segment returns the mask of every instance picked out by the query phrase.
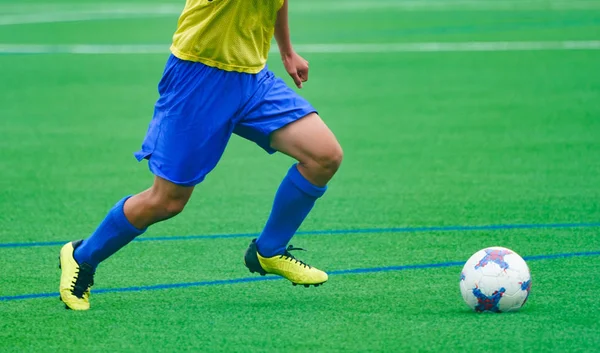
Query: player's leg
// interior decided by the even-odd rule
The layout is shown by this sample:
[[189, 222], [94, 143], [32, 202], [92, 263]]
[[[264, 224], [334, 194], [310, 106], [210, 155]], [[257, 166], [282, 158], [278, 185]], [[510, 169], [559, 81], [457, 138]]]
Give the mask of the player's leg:
[[148, 226], [174, 216], [183, 210], [193, 191], [193, 187], [180, 186], [156, 176], [153, 186], [147, 190], [134, 196], [124, 198], [115, 204], [91, 236], [84, 240], [70, 242], [63, 246], [60, 253], [60, 266], [62, 270], [60, 288], [61, 299], [68, 308], [75, 310], [85, 310], [89, 309], [90, 288], [93, 284], [94, 273], [98, 264], [108, 258], [144, 232]]
[[140, 194], [122, 199], [113, 207], [93, 234], [85, 240], [66, 244], [61, 251], [60, 258], [62, 269], [60, 289], [61, 298], [69, 308], [79, 310], [89, 309], [89, 289], [93, 282], [93, 277], [98, 264], [116, 252], [146, 230], [152, 224], [169, 218], [181, 212], [191, 195], [194, 187], [216, 166], [232, 133], [233, 127], [232, 121], [240, 104], [244, 82], [243, 77], [197, 63], [183, 61], [172, 56], [169, 60], [159, 87], [160, 96], [141, 151], [136, 153], [137, 160], [148, 159], [149, 168], [156, 177], [153, 186]]
[[154, 183], [152, 187], [128, 199], [124, 205], [124, 213], [133, 226], [139, 229], [144, 229], [153, 224], [173, 217], [182, 211], [190, 198], [194, 188], [193, 186], [184, 186], [178, 185], [155, 175]]
[[276, 150], [290, 156], [298, 161], [297, 168], [301, 175], [312, 184], [319, 187], [324, 187], [331, 179], [337, 171], [341, 164], [343, 157], [343, 152], [341, 147], [335, 136], [322, 119], [316, 113], [312, 113], [307, 116], [288, 125], [272, 133], [271, 138], [271, 147]]
[[246, 261], [252, 271], [252, 262], [258, 270], [257, 262], [265, 273], [273, 273], [283, 275], [295, 284], [318, 285], [327, 281], [328, 277], [326, 273], [314, 267], [306, 266], [289, 253], [287, 245], [309, 213], [317, 200], [325, 193], [327, 184], [338, 170], [343, 158], [343, 152], [335, 136], [316, 113], [312, 113], [273, 132], [271, 136], [271, 147], [296, 159], [298, 163], [292, 166], [278, 188], [270, 215], [264, 228], [257, 240], [250, 245], [246, 255]]
[[302, 119], [295, 121], [272, 133], [271, 138], [271, 147], [299, 161], [292, 166], [283, 180], [277, 192], [272, 210], [264, 229], [257, 240], [258, 251], [265, 256], [273, 256], [282, 253], [293, 236], [313, 207], [317, 199], [325, 193], [327, 184], [337, 171], [342, 161], [343, 155], [342, 149], [334, 135], [322, 120], [316, 113], [312, 113]]
[[105, 218], [91, 236], [83, 241], [75, 250], [74, 257], [78, 264], [87, 264], [95, 268], [103, 261], [115, 253], [147, 229], [150, 225], [170, 218], [178, 214], [183, 210], [193, 191], [194, 186], [180, 186], [160, 177], [156, 176], [152, 187], [136, 195], [123, 198], [111, 209]]
[[280, 151], [291, 156], [299, 161], [298, 165], [293, 165], [280, 185], [276, 195], [271, 213], [263, 231], [257, 240], [253, 240], [245, 254], [245, 263], [252, 272], [280, 274], [296, 284], [319, 284], [327, 281], [327, 274], [317, 269], [306, 265], [292, 256], [286, 246], [313, 207], [316, 200], [325, 193], [327, 183], [338, 169], [342, 159], [342, 150], [335, 137], [316, 113], [315, 109], [306, 101], [268, 71], [268, 79], [263, 80], [255, 102], [249, 106], [243, 121], [236, 126], [235, 133], [255, 142], [269, 152]]

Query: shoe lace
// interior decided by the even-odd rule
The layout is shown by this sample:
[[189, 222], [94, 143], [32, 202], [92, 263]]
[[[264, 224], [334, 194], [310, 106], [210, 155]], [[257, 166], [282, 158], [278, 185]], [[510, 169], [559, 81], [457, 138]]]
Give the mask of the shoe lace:
[[290, 252], [291, 251], [307, 251], [306, 249], [293, 247], [293, 245], [289, 245], [284, 253], [285, 254], [280, 255], [280, 258], [294, 262], [300, 265], [305, 267], [312, 268], [311, 266], [304, 262], [294, 257]]
[[92, 286], [94, 285], [94, 272], [91, 266], [85, 263], [80, 265], [75, 275], [75, 279], [76, 280], [72, 281], [71, 293], [75, 296], [81, 299], [86, 291]]

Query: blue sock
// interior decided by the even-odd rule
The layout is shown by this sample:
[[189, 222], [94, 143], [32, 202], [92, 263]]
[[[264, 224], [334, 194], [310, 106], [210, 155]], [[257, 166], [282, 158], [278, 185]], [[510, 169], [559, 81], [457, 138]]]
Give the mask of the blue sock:
[[312, 184], [302, 176], [298, 170], [296, 165], [293, 165], [283, 180], [276, 194], [272, 210], [263, 232], [260, 235], [257, 240], [257, 247], [260, 254], [265, 257], [271, 257], [285, 252], [286, 246], [311, 210], [313, 208], [315, 201], [325, 193], [327, 187], [318, 187]]
[[131, 196], [128, 196], [119, 201], [108, 213], [106, 217], [90, 237], [84, 240], [82, 244], [74, 251], [74, 258], [79, 264], [86, 263], [95, 268], [101, 262], [115, 253], [131, 241], [137, 236], [143, 233], [146, 229], [141, 230], [132, 225], [126, 217], [123, 208], [125, 201]]

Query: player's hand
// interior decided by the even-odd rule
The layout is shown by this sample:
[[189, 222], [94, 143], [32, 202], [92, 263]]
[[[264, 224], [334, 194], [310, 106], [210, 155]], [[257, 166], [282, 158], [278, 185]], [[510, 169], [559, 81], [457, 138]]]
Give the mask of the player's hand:
[[309, 63], [297, 53], [293, 52], [282, 56], [283, 63], [286, 70], [291, 77], [298, 88], [302, 88], [304, 82], [308, 81]]

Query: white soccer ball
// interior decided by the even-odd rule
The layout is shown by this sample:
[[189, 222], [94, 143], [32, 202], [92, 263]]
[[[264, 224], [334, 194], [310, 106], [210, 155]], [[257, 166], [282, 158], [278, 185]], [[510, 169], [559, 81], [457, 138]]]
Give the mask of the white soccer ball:
[[460, 287], [463, 299], [469, 307], [478, 312], [507, 312], [519, 310], [525, 303], [529, 295], [531, 287], [531, 276], [526, 262], [515, 252], [509, 249], [501, 247], [491, 247], [479, 251], [470, 257], [464, 266], [460, 278]]

